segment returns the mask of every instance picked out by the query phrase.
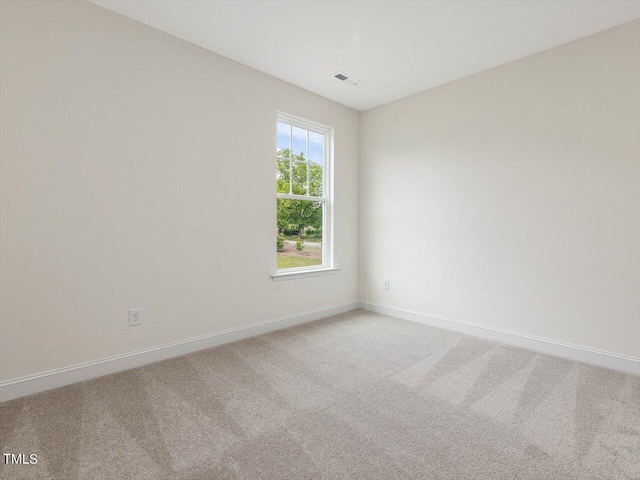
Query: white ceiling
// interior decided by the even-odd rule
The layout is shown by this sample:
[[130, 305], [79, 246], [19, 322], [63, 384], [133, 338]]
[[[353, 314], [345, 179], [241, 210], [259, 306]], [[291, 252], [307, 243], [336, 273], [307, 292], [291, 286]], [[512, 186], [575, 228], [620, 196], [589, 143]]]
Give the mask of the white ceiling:
[[[635, 19], [640, 18], [640, 0], [574, 1], [321, 1], [101, 0], [89, 1], [291, 83], [361, 111], [588, 35]], [[333, 78], [338, 71], [362, 80], [362, 85], [351, 87]]]

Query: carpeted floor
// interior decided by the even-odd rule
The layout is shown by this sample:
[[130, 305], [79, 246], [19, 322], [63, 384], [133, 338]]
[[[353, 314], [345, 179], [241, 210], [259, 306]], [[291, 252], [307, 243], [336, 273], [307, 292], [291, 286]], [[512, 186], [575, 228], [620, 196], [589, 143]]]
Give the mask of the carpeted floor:
[[38, 453], [37, 466], [0, 466], [0, 478], [77, 479], [486, 479], [640, 479], [640, 378], [366, 312], [354, 312], [17, 400], [0, 404], [0, 442], [3, 453]]

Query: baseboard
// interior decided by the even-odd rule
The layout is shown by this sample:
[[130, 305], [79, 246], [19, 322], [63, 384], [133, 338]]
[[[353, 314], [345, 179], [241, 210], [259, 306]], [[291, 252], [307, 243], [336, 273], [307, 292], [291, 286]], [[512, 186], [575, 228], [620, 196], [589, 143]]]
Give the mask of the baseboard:
[[0, 383], [0, 402], [6, 401], [48, 390], [114, 373], [209, 348], [296, 325], [305, 323], [359, 308], [359, 302], [352, 302], [322, 309], [276, 319], [171, 343], [129, 353], [41, 373], [6, 381]]
[[444, 317], [417, 312], [371, 302], [360, 302], [360, 307], [366, 310], [436, 327], [459, 332], [520, 347], [563, 358], [640, 376], [640, 359], [633, 357], [602, 351], [576, 345], [486, 326]]
[[370, 302], [351, 302], [301, 314], [284, 317], [224, 331], [94, 361], [1, 382], [0, 383], [0, 402], [6, 401], [140, 366], [190, 353], [296, 325], [309, 322], [360, 308], [394, 317], [492, 340], [552, 355], [640, 376], [640, 359], [542, 338], [481, 325]]

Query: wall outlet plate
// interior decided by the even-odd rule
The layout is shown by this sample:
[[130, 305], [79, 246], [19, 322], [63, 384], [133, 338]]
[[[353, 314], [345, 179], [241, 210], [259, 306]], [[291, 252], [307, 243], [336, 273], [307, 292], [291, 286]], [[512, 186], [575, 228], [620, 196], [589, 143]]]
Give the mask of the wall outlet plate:
[[141, 325], [142, 323], [142, 310], [141, 308], [137, 308], [135, 309], [130, 309], [129, 312], [129, 326], [134, 326]]
[[383, 285], [383, 289], [385, 290], [389, 290], [390, 288], [390, 281], [389, 279], [385, 279]]

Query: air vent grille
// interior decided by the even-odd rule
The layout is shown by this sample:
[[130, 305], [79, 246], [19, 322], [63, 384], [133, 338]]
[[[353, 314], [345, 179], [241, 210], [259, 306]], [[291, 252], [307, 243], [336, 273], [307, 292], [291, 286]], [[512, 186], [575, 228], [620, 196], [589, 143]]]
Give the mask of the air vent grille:
[[338, 73], [333, 77], [351, 86], [356, 86], [362, 83], [358, 80], [343, 73]]

